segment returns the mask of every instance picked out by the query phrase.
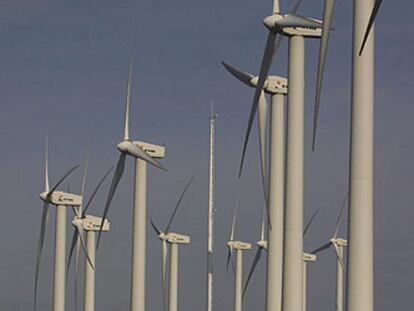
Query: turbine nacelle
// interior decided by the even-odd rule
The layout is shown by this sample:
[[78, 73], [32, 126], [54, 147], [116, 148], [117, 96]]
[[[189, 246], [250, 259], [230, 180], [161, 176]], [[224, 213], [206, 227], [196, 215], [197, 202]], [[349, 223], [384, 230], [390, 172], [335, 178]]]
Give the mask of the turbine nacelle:
[[323, 25], [322, 21], [316, 19], [304, 17], [292, 14], [287, 14], [283, 15], [279, 13], [276, 13], [267, 17], [263, 20], [263, 24], [272, 32], [281, 33], [287, 36], [298, 35], [308, 37], [321, 37], [322, 33], [321, 29]]
[[249, 243], [244, 242], [240, 241], [228, 241], [227, 244], [228, 247], [232, 249], [239, 250], [250, 250], [251, 248], [251, 244]]
[[169, 232], [166, 237], [166, 241], [171, 244], [190, 244], [190, 237], [185, 235], [182, 235], [177, 233]]
[[166, 146], [153, 144], [141, 141], [134, 141], [133, 143], [142, 149], [153, 158], [155, 158], [160, 159], [165, 157], [165, 147]]
[[[263, 89], [266, 93], [273, 94], [281, 94], [286, 95], [288, 91], [288, 80], [285, 78], [277, 76], [271, 75], [273, 76], [268, 76], [264, 84]], [[257, 86], [258, 82], [258, 77], [256, 76], [251, 80], [251, 84], [255, 87]]]
[[45, 202], [50, 203], [57, 206], [57, 205], [70, 206], [80, 206], [82, 203], [82, 197], [78, 195], [73, 194], [60, 191], [54, 191], [50, 194], [48, 191], [46, 191], [40, 194], [40, 198]]
[[308, 262], [315, 262], [317, 260], [317, 256], [314, 254], [307, 253], [303, 253], [303, 261]]
[[88, 231], [94, 231], [98, 232], [99, 230], [107, 232], [110, 230], [110, 223], [106, 218], [105, 220], [101, 230], [101, 228], [102, 218], [89, 215], [86, 215], [85, 218], [80, 218], [76, 217], [71, 223], [75, 226], [81, 226], [83, 230]]

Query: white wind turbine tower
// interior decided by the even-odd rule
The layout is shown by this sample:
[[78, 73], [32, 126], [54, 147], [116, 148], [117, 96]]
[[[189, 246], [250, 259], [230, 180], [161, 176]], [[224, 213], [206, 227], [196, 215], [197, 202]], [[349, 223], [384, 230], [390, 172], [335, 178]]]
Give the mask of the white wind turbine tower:
[[353, 37], [352, 100], [351, 131], [350, 144], [351, 148], [350, 157], [350, 194], [348, 228], [348, 239], [349, 243], [348, 258], [347, 298], [346, 303], [347, 311], [374, 311], [374, 305], [374, 165], [374, 33], [373, 24], [381, 4], [382, 0], [354, 0]]
[[151, 219], [151, 224], [158, 237], [162, 242], [162, 290], [164, 311], [167, 310], [166, 287], [166, 278], [168, 245], [169, 243], [171, 248], [170, 263], [169, 295], [169, 311], [178, 311], [178, 248], [179, 244], [189, 245], [190, 241], [190, 237], [188, 236], [172, 232], [170, 230], [174, 218], [189, 187], [195, 178], [195, 174], [187, 184], [180, 196], [166, 227], [164, 231], [160, 230]]
[[[372, 311], [374, 307], [374, 252], [373, 248], [374, 234], [374, 205], [373, 201], [374, 193], [374, 54], [374, 23], [383, 0], [354, 0], [353, 17], [352, 70], [352, 93], [351, 116], [350, 155], [349, 159], [350, 165], [349, 190], [350, 192], [348, 226], [349, 245], [348, 256], [347, 311]], [[328, 41], [330, 25], [332, 18], [335, 0], [325, 0], [325, 20], [323, 40], [321, 41], [320, 60], [318, 74], [317, 94], [315, 104], [314, 140], [313, 147], [315, 144], [315, 137], [318, 118], [319, 103], [323, 77], [323, 72]]]
[[[101, 179], [84, 207], [84, 203], [86, 174], [88, 163], [88, 156], [85, 161], [84, 173], [83, 174], [81, 190], [82, 201], [80, 206], [74, 209], [75, 216], [72, 222], [74, 228], [67, 266], [67, 271], [69, 271], [72, 255], [75, 250], [75, 310], [77, 310], [78, 304], [78, 288], [79, 266], [79, 260], [80, 246], [82, 246], [86, 258], [85, 269], [84, 292], [84, 311], [95, 311], [95, 260], [96, 256], [95, 252], [96, 244], [96, 232], [100, 231], [102, 219], [91, 215], [87, 215], [86, 213], [90, 206], [99, 189], [112, 169], [109, 169]], [[110, 225], [109, 221], [105, 220], [102, 230], [104, 232], [109, 231]], [[86, 243], [83, 235], [83, 231], [86, 231]]]
[[[250, 114], [243, 150], [240, 171], [241, 172], [249, 136], [261, 94], [269, 72], [273, 56], [280, 44], [282, 36], [289, 36], [289, 66], [288, 70], [289, 88], [288, 94], [287, 155], [286, 167], [287, 171], [286, 178], [286, 205], [284, 220], [284, 225], [283, 260], [269, 260], [267, 291], [267, 311], [280, 311], [283, 303], [283, 311], [299, 311], [302, 307], [302, 293], [300, 289], [302, 281], [303, 223], [303, 195], [304, 121], [304, 38], [320, 38], [322, 23], [314, 19], [302, 17], [295, 14], [299, 8], [301, 1], [297, 2], [292, 12], [284, 15], [280, 14], [279, 2], [275, 0], [273, 4], [273, 15], [264, 19], [265, 26], [269, 29], [269, 33], [263, 57]], [[273, 236], [269, 235], [269, 252], [273, 252]], [[281, 270], [280, 265], [283, 265], [283, 273], [276, 274]], [[275, 248], [281, 249], [281, 241]], [[282, 276], [283, 278], [283, 300], [282, 295]], [[274, 190], [270, 188], [269, 197]], [[277, 155], [272, 155], [271, 161]], [[278, 34], [280, 35], [276, 43], [276, 39]], [[271, 264], [275, 265], [273, 270]], [[275, 274], [270, 274], [272, 270]]]
[[[126, 94], [126, 107], [124, 133], [123, 140], [116, 146], [120, 153], [119, 159], [115, 170], [104, 211], [101, 224], [102, 229], [110, 207], [111, 202], [124, 171], [126, 156], [129, 155], [135, 159], [134, 203], [133, 208], [133, 216], [132, 251], [131, 302], [130, 311], [145, 311], [145, 283], [146, 261], [146, 214], [147, 176], [147, 162], [158, 168], [165, 170], [167, 169], [155, 159], [164, 158], [166, 147], [147, 143], [142, 141], [132, 141], [129, 136], [129, 116], [133, 59], [131, 59]], [[99, 244], [101, 231], [99, 232], [98, 239]]]
[[[267, 209], [269, 224], [267, 232], [267, 239], [270, 245], [268, 252], [267, 271], [267, 287], [266, 300], [267, 310], [274, 310], [275, 306], [280, 306], [282, 290], [282, 265], [283, 243], [284, 186], [284, 181], [285, 175], [284, 168], [285, 146], [285, 115], [284, 98], [287, 94], [288, 83], [287, 79], [277, 76], [268, 76], [263, 86], [263, 91], [259, 97], [258, 108], [259, 143], [260, 147], [261, 170], [265, 200], [265, 205]], [[234, 76], [249, 87], [256, 88], [259, 79], [250, 74], [237, 69], [223, 62], [226, 69]], [[266, 135], [267, 103], [264, 93], [271, 95], [270, 134], [269, 174], [266, 168]], [[262, 226], [262, 240], [264, 240], [264, 229]], [[263, 250], [260, 246], [258, 250]]]
[[343, 311], [344, 302], [343, 298], [344, 290], [343, 292], [344, 280], [344, 272], [346, 271], [344, 261], [343, 248], [347, 246], [347, 240], [338, 237], [344, 209], [345, 208], [348, 195], [346, 195], [343, 201], [339, 215], [337, 221], [334, 232], [332, 236], [327, 243], [324, 244], [312, 252], [313, 255], [333, 247], [336, 254], [337, 260], [337, 272], [336, 295], [336, 311]]
[[303, 275], [302, 296], [302, 302], [303, 304], [302, 311], [306, 311], [307, 309], [307, 266], [309, 263], [313, 263], [317, 261], [317, 256], [314, 254], [307, 253], [303, 253], [302, 262], [303, 269], [302, 271]]
[[233, 217], [231, 230], [229, 242], [228, 240], [227, 245], [228, 250], [227, 265], [227, 271], [232, 257], [233, 250], [237, 251], [236, 252], [235, 277], [234, 298], [234, 311], [242, 311], [242, 281], [243, 259], [243, 251], [251, 249], [251, 244], [242, 241], [234, 240], [235, 230], [235, 224], [237, 215], [238, 207], [238, 202], [236, 204]]
[[217, 116], [214, 112], [214, 107], [212, 102], [211, 113], [209, 120], [210, 132], [209, 150], [210, 152], [209, 156], [208, 195], [208, 214], [207, 229], [208, 233], [207, 242], [207, 286], [206, 297], [207, 311], [213, 311], [213, 301], [214, 263], [214, 221], [214, 215], [215, 209], [214, 205], [215, 184], [215, 123]]
[[37, 290], [40, 266], [46, 230], [49, 214], [49, 204], [56, 206], [55, 237], [54, 271], [53, 292], [53, 311], [64, 311], [65, 305], [65, 259], [66, 237], [66, 220], [67, 208], [73, 206], [78, 207], [81, 203], [81, 196], [57, 190], [59, 186], [71, 173], [79, 167], [78, 165], [74, 167], [61, 177], [57, 183], [51, 189], [49, 185], [48, 166], [48, 143], [46, 137], [45, 170], [45, 191], [40, 194], [40, 198], [44, 203], [42, 213], [40, 233], [37, 254], [34, 291], [34, 310], [36, 310], [37, 304]]

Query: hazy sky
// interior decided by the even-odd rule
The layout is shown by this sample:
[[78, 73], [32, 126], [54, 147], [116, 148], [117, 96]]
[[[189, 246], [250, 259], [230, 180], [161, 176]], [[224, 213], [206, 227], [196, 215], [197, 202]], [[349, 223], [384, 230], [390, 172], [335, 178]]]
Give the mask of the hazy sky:
[[[99, 1], [3, 0], [0, 5], [0, 141], [3, 147], [0, 156], [0, 187], [2, 216], [0, 226], [0, 304], [3, 310], [28, 310], [32, 307], [35, 260], [42, 204], [39, 197], [43, 184], [45, 134], [49, 133], [51, 184], [73, 164], [80, 163], [89, 147], [92, 151], [88, 182], [89, 193], [105, 170], [116, 162], [118, 154], [115, 145], [121, 139], [128, 58], [132, 51], [136, 53], [131, 112], [131, 137], [157, 143], [166, 142], [168, 174], [151, 168], [149, 172], [148, 214], [161, 226], [165, 226], [179, 193], [192, 174], [199, 174], [173, 224], [173, 229], [191, 235], [191, 245], [180, 250], [180, 311], [202, 310], [205, 305], [205, 272], [208, 142], [208, 118], [210, 102], [213, 97], [219, 117], [217, 121], [217, 179], [215, 268], [216, 274], [216, 310], [227, 310], [232, 307], [233, 275], [225, 273], [225, 251], [235, 199], [241, 199], [236, 237], [253, 243], [259, 236], [262, 203], [256, 128], [249, 146], [244, 179], [238, 184], [236, 177], [242, 142], [253, 93], [227, 73], [220, 65], [221, 59], [253, 73], [258, 70], [267, 32], [261, 21], [271, 10], [271, 1], [103, 0]], [[407, 1], [384, 1], [377, 25], [376, 84], [376, 182], [375, 291], [377, 311], [406, 310], [413, 305], [414, 272], [411, 265], [414, 260], [414, 222], [412, 181], [414, 150], [412, 139], [414, 133], [413, 80], [414, 56], [413, 25], [409, 23], [414, 4]], [[307, 219], [317, 208], [321, 211], [305, 241], [305, 250], [311, 250], [330, 237], [347, 183], [350, 91], [352, 1], [337, 1], [323, 93], [317, 152], [310, 153], [311, 122], [318, 49], [317, 41], [307, 41], [306, 93], [305, 215]], [[97, 255], [97, 311], [127, 310], [129, 306], [133, 161], [129, 159], [110, 214], [111, 232], [105, 235]], [[333, 251], [320, 254], [319, 260], [309, 268], [309, 310], [333, 311], [336, 264]], [[148, 227], [147, 311], [161, 310], [161, 244]], [[51, 311], [54, 217], [52, 208], [39, 286], [39, 310]], [[245, 299], [245, 310], [264, 310], [264, 260]], [[323, 1], [304, 1], [300, 14], [321, 18]], [[271, 72], [286, 75], [286, 41]], [[90, 211], [100, 216], [108, 188], [106, 184]], [[73, 273], [68, 282], [67, 310], [73, 310], [73, 278]], [[72, 189], [80, 188], [80, 171], [70, 178]], [[245, 258], [245, 271], [249, 268], [254, 255], [252, 250]], [[289, 10], [294, 0], [281, 2], [282, 10]], [[89, 139], [95, 123], [95, 138]], [[68, 224], [68, 240], [73, 230]], [[138, 42], [133, 44], [134, 33]]]

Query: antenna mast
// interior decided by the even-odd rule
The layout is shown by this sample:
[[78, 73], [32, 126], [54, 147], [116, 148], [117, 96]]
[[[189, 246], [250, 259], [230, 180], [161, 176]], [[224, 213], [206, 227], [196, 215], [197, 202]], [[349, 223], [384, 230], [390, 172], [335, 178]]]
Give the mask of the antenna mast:
[[211, 114], [209, 119], [210, 127], [210, 145], [209, 168], [208, 200], [208, 240], [207, 269], [207, 311], [213, 311], [213, 257], [214, 235], [214, 199], [215, 183], [214, 185], [215, 177], [215, 161], [214, 157], [215, 153], [215, 120], [217, 116], [214, 112], [214, 105], [212, 100], [211, 107]]

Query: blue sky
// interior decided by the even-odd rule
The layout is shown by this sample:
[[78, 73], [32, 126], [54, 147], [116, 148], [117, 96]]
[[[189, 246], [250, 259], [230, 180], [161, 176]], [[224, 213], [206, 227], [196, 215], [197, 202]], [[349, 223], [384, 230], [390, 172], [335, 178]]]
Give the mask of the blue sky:
[[[121, 139], [128, 59], [131, 52], [136, 53], [131, 112], [131, 137], [157, 143], [166, 143], [168, 174], [151, 168], [149, 175], [148, 214], [164, 226], [182, 187], [194, 172], [199, 175], [173, 225], [174, 229], [192, 235], [192, 244], [181, 251], [180, 308], [185, 311], [204, 307], [205, 280], [205, 217], [207, 209], [208, 121], [210, 102], [213, 97], [219, 117], [217, 121], [217, 178], [216, 303], [218, 310], [232, 307], [233, 277], [225, 274], [225, 243], [228, 237], [235, 198], [240, 198], [240, 214], [236, 234], [242, 239], [254, 242], [259, 236], [261, 198], [257, 138], [255, 131], [249, 146], [244, 179], [238, 184], [236, 176], [244, 133], [253, 93], [228, 74], [220, 65], [221, 59], [252, 73], [257, 73], [267, 33], [261, 21], [270, 13], [271, 1], [163, 1], [107, 0], [97, 1], [3, 0], [0, 6], [0, 140], [3, 147], [0, 156], [0, 187], [2, 215], [0, 223], [0, 303], [7, 310], [26, 310], [32, 306], [35, 256], [41, 213], [39, 194], [43, 188], [44, 138], [49, 133], [51, 181], [56, 180], [69, 166], [81, 162], [89, 145], [93, 148], [88, 185], [89, 192], [107, 168], [114, 164], [118, 155], [114, 145]], [[413, 238], [412, 184], [414, 149], [411, 141], [414, 133], [412, 100], [414, 87], [412, 76], [414, 48], [412, 25], [407, 23], [414, 5], [405, 1], [385, 1], [378, 17], [376, 44], [376, 196], [376, 262], [376, 310], [406, 309], [413, 304], [411, 290], [414, 285], [414, 273], [409, 264], [414, 260]], [[308, 41], [306, 47], [306, 111], [305, 214], [308, 218], [318, 207], [321, 211], [305, 242], [305, 249], [310, 250], [326, 239], [331, 233], [347, 182], [350, 97], [351, 37], [352, 1], [337, 1], [323, 92], [317, 153], [310, 152], [311, 122], [318, 50], [317, 41]], [[133, 162], [128, 159], [126, 172], [114, 201], [110, 217], [113, 231], [105, 237], [97, 255], [97, 310], [126, 309], [129, 305], [129, 282]], [[326, 252], [309, 270], [309, 310], [331, 310], [334, 306], [335, 261], [332, 253]], [[148, 227], [148, 310], [160, 310], [161, 246]], [[52, 262], [54, 222], [51, 216], [40, 282], [40, 304], [43, 310], [51, 310]], [[245, 299], [245, 309], [263, 309], [264, 260]], [[300, 14], [321, 18], [323, 1], [304, 1]], [[272, 72], [281, 75], [286, 74], [286, 43], [277, 56]], [[107, 185], [92, 208], [95, 213], [101, 215]], [[69, 279], [67, 310], [73, 309], [73, 282]], [[80, 172], [70, 178], [72, 188], [80, 187]], [[293, 5], [293, 0], [280, 3], [284, 11]], [[253, 257], [253, 250], [245, 259], [246, 271]], [[91, 132], [96, 123], [96, 132], [91, 142]], [[68, 227], [68, 239], [73, 228]]]

